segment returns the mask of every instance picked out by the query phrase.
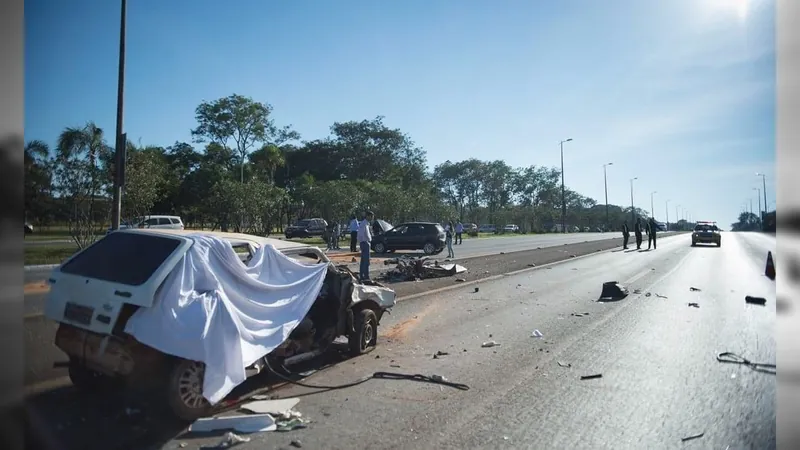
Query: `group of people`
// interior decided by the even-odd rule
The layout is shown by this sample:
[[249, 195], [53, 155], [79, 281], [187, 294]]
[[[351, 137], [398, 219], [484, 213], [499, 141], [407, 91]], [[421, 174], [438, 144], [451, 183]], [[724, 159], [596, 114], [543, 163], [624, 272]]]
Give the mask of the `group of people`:
[[[648, 250], [652, 249], [656, 249], [656, 235], [658, 226], [654, 218], [651, 218], [643, 224], [641, 218], [636, 218], [634, 225], [634, 232], [637, 250], [641, 248], [643, 241], [643, 233], [647, 233], [648, 237]], [[627, 222], [623, 222], [622, 226], [623, 242], [623, 249], [628, 249], [628, 244], [630, 235], [630, 231]]]

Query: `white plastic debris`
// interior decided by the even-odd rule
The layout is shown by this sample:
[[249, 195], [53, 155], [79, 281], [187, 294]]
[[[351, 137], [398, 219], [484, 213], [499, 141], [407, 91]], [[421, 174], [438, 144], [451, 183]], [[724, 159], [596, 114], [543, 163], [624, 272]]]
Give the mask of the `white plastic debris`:
[[531, 337], [542, 338], [543, 336], [543, 334], [537, 329], [535, 329], [532, 333]]
[[224, 416], [198, 419], [189, 428], [188, 432], [208, 432], [224, 430], [233, 430], [242, 433], [250, 433], [272, 431], [276, 430], [276, 426], [275, 421], [271, 415], [267, 414], [259, 414], [255, 415]]
[[500, 346], [500, 343], [499, 343], [495, 341], [486, 341], [488, 342], [483, 342], [481, 346], [484, 348], [492, 348], [490, 347]]
[[239, 436], [232, 432], [227, 432], [216, 448], [229, 448], [241, 443], [245, 443], [250, 441], [250, 437]]

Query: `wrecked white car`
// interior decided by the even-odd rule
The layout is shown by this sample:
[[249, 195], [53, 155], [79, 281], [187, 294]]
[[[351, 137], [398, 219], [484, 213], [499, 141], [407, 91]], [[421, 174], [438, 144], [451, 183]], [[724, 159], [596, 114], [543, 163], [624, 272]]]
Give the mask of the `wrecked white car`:
[[384, 312], [395, 305], [395, 292], [377, 283], [360, 284], [346, 267], [336, 267], [318, 247], [242, 234], [150, 229], [146, 230], [121, 230], [106, 236], [64, 262], [48, 279], [51, 286], [45, 309], [45, 316], [60, 323], [54, 343], [69, 356], [69, 375], [76, 388], [91, 389], [121, 379], [130, 387], [161, 388], [174, 414], [190, 421], [205, 415], [236, 386], [265, 368], [287, 366], [321, 355], [338, 336], [347, 336], [350, 353], [358, 356], [376, 345], [378, 325]]

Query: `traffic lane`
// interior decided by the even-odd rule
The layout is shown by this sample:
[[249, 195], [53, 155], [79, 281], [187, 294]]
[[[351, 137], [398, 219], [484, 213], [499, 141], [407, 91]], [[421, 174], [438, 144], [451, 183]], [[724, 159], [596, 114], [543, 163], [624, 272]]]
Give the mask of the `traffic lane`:
[[733, 232], [729, 233], [722, 233], [723, 245], [725, 245], [726, 237], [736, 237], [738, 242], [740, 242], [749, 255], [752, 260], [758, 261], [761, 266], [762, 272], [765, 267], [768, 252], [772, 252], [774, 257], [778, 256], [776, 251], [777, 243], [775, 235], [758, 232]]
[[[510, 237], [475, 238], [465, 239], [462, 244], [454, 245], [455, 259], [459, 259], [503, 252], [510, 252], [535, 249], [539, 247], [545, 247], [609, 239], [621, 239], [621, 233], [610, 232], [604, 233], [591, 233], [543, 234], [525, 235]], [[444, 252], [436, 256], [443, 259], [447, 256]], [[663, 235], [665, 237], [674, 233], [659, 233], [659, 237]]]
[[[472, 387], [468, 392], [410, 381], [370, 381], [358, 387], [304, 396], [297, 409], [314, 421], [309, 429], [289, 434], [262, 433], [241, 448], [280, 447], [297, 438], [308, 448], [490, 448], [502, 445], [519, 448], [673, 448], [681, 445], [681, 438], [703, 432], [705, 436], [685, 445], [694, 448], [721, 448], [774, 447], [774, 376], [715, 362], [718, 351], [734, 351], [757, 362], [774, 362], [775, 344], [771, 334], [774, 310], [744, 305], [744, 294], [769, 291], [769, 282], [740, 261], [744, 252], [734, 243], [718, 249], [692, 249], [683, 238], [663, 241], [657, 250], [607, 253], [485, 283], [449, 292], [399, 304], [382, 325], [380, 344], [376, 351], [309, 378], [308, 384], [344, 384], [376, 371], [435, 374]], [[634, 294], [619, 302], [597, 303], [602, 281], [626, 281]], [[279, 391], [281, 397], [305, 394], [306, 388], [294, 387]], [[212, 440], [180, 438], [191, 446], [208, 445]], [[580, 381], [578, 377], [601, 372], [604, 378]], [[492, 340], [502, 345], [483, 349], [481, 343]], [[545, 336], [539, 339], [530, 336], [535, 328]], [[701, 308], [689, 308], [686, 303], [697, 301]], [[450, 354], [433, 359], [438, 350]], [[690, 285], [702, 290], [692, 293]]]

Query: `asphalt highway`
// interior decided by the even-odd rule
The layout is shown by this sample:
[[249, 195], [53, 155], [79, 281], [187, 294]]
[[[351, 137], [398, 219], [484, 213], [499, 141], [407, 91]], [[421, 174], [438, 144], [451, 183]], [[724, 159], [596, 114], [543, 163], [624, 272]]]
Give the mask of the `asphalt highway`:
[[[307, 429], [249, 435], [251, 441], [237, 446], [242, 449], [289, 448], [292, 440], [306, 448], [346, 449], [407, 448], [612, 448], [651, 449], [692, 448], [775, 449], [776, 375], [741, 365], [721, 363], [715, 357], [720, 352], [733, 352], [757, 363], [775, 363], [775, 283], [763, 276], [767, 250], [775, 252], [775, 238], [756, 234], [723, 233], [723, 247], [689, 247], [689, 235], [664, 237], [655, 251], [617, 250], [574, 259], [560, 264], [402, 302], [382, 321], [378, 349], [367, 355], [339, 363], [304, 380], [309, 384], [345, 384], [377, 371], [444, 376], [450, 381], [470, 386], [468, 391], [407, 380], [370, 380], [360, 386], [314, 393], [309, 389], [291, 386], [273, 391], [279, 397], [302, 396], [296, 410], [312, 420]], [[57, 408], [55, 397], [40, 396], [33, 399], [42, 425], [55, 434], [69, 422], [73, 430], [60, 438], [74, 446], [89, 445], [70, 440], [103, 429], [102, 445], [113, 449], [126, 439], [114, 418], [101, 416], [87, 419], [89, 408]], [[148, 430], [156, 448], [206, 448], [219, 442], [220, 436], [166, 433], [154, 424]], [[631, 291], [627, 298], [614, 302], [598, 302], [603, 281], [618, 281]], [[744, 303], [746, 295], [766, 297], [766, 307]], [[481, 347], [487, 341], [496, 341], [497, 347]], [[603, 377], [581, 380], [582, 376], [599, 374]], [[543, 337], [531, 336], [537, 329]]]

